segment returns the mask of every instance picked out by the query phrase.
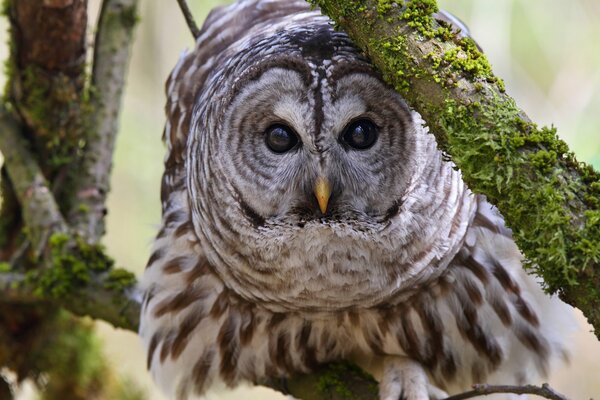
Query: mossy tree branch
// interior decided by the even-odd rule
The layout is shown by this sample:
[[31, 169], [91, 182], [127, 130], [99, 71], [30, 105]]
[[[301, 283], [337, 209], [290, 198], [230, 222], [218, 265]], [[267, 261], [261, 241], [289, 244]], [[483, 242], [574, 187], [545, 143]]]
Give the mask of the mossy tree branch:
[[58, 232], [66, 232], [67, 228], [54, 198], [49, 188], [45, 177], [32, 154], [28, 151], [26, 141], [21, 135], [21, 127], [13, 117], [4, 109], [0, 107], [0, 150], [4, 156], [8, 174], [13, 184], [13, 189], [20, 204], [24, 221], [28, 229], [28, 236], [31, 240], [36, 260], [45, 248], [50, 234]]
[[[0, 113], [0, 149], [5, 159], [1, 187], [3, 200], [0, 215], [0, 365], [17, 373], [18, 379], [33, 378], [50, 398], [83, 398], [98, 397], [117, 398], [104, 377], [109, 371], [97, 350], [92, 327], [68, 314], [60, 311], [61, 306], [76, 315], [88, 315], [131, 330], [137, 329], [139, 317], [139, 298], [134, 290], [135, 278], [130, 272], [117, 268], [98, 243], [104, 231], [103, 221], [110, 169], [126, 68], [132, 42], [131, 38], [136, 19], [137, 0], [104, 0], [95, 42], [92, 77], [88, 76], [85, 66], [86, 52], [87, 0], [4, 0], [3, 12], [10, 20], [11, 52], [7, 70], [7, 89]], [[50, 345], [35, 345], [31, 338], [44, 338]], [[83, 373], [94, 370], [94, 378]], [[93, 367], [84, 364], [94, 358]], [[59, 352], [59, 361], [53, 351]], [[71, 367], [69, 375], [63, 372]]]
[[390, 0], [310, 0], [350, 35], [354, 42], [366, 52], [385, 78], [427, 122], [440, 147], [462, 171], [464, 179], [474, 192], [485, 194], [501, 211], [527, 261], [526, 265], [542, 276], [549, 292], [557, 292], [564, 301], [582, 310], [600, 338], [600, 175], [589, 166], [578, 162], [565, 143], [557, 137], [554, 128], [538, 128], [505, 92], [502, 81], [493, 75], [490, 65], [472, 40], [455, 31], [445, 21], [434, 16], [438, 9], [435, 0], [394, 1]]

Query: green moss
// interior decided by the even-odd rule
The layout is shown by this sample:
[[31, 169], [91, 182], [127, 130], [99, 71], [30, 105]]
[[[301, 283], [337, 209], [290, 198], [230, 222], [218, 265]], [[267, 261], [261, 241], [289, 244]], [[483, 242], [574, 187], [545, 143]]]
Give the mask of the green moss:
[[456, 41], [456, 46], [447, 50], [441, 55], [436, 52], [431, 52], [423, 56], [431, 62], [431, 67], [434, 71], [434, 80], [439, 83], [446, 82], [450, 80], [455, 81], [454, 73], [460, 73], [462, 76], [479, 85], [476, 90], [481, 91], [484, 87], [476, 80], [484, 80], [491, 83], [496, 83], [501, 92], [505, 92], [504, 82], [500, 79], [494, 76], [490, 65], [486, 57], [479, 50], [473, 41], [469, 38], [462, 38]]
[[12, 269], [10, 264], [6, 262], [0, 262], [0, 273], [6, 273], [11, 271], [11, 269]]
[[104, 283], [105, 288], [120, 291], [133, 287], [136, 283], [136, 278], [134, 274], [124, 269], [120, 268], [117, 268], [110, 271], [105, 284]]
[[27, 125], [35, 131], [34, 146], [44, 169], [48, 174], [62, 166], [72, 163], [80, 154], [78, 142], [83, 130], [83, 126], [85, 119], [81, 117], [84, 110], [82, 100], [82, 83], [85, 78], [82, 65], [82, 74], [79, 80], [73, 78], [62, 73], [57, 73], [50, 75], [43, 69], [34, 65], [27, 65], [19, 73], [21, 98], [18, 105], [19, 111], [23, 116]]
[[397, 2], [393, 0], [378, 0], [377, 3], [377, 10], [378, 14], [382, 16], [388, 12], [392, 9], [392, 4]]
[[[573, 215], [567, 206], [577, 192], [590, 197], [589, 204], [598, 199], [598, 174], [592, 170], [587, 171], [589, 181], [574, 179], [567, 181], [561, 176], [567, 166], [580, 166], [572, 154], [568, 152], [565, 143], [557, 138], [555, 128], [539, 128], [534, 124], [523, 120], [519, 110], [512, 100], [497, 98], [493, 104], [483, 104], [459, 105], [452, 101], [447, 101], [445, 109], [439, 112], [444, 129], [448, 132], [447, 151], [453, 155], [453, 160], [462, 171], [464, 178], [470, 186], [486, 194], [507, 218], [520, 249], [530, 257], [527, 264], [543, 276], [548, 289], [553, 292], [562, 287], [577, 285], [578, 277], [594, 262], [600, 259], [599, 240], [600, 236], [599, 215], [597, 209], [585, 213], [585, 229], [576, 229], [572, 223]], [[541, 263], [545, 264], [543, 270], [537, 266]]]
[[140, 20], [139, 14], [138, 14], [135, 6], [131, 6], [121, 10], [120, 13], [120, 19], [123, 26], [130, 29], [134, 27]]
[[433, 30], [433, 19], [432, 15], [439, 10], [435, 0], [410, 0], [406, 5], [405, 9], [401, 16], [407, 22], [409, 26], [415, 29], [425, 37], [427, 38], [431, 38], [435, 36], [435, 30]]
[[82, 214], [86, 214], [90, 212], [90, 208], [89, 205], [83, 203], [79, 203], [77, 207], [77, 211]]
[[416, 72], [414, 66], [408, 61], [406, 39], [404, 36], [399, 34], [399, 35], [383, 41], [376, 39], [371, 39], [369, 46], [383, 56], [388, 63], [392, 76], [388, 76], [388, 80], [394, 82], [396, 89], [401, 92], [406, 91], [410, 88], [410, 82], [409, 78], [413, 76]]
[[358, 380], [367, 382], [369, 391], [376, 395], [378, 391], [377, 384], [372, 377], [354, 365], [346, 362], [330, 363], [326, 367], [319, 375], [319, 380], [317, 383], [317, 390], [321, 393], [335, 393], [335, 398], [347, 400], [352, 400], [357, 398], [349, 385], [350, 380]]
[[106, 255], [103, 247], [99, 245], [90, 245], [78, 237], [74, 238], [65, 234], [53, 234], [49, 241], [51, 253], [52, 267], [45, 269], [37, 269], [27, 273], [27, 282], [36, 287], [35, 294], [40, 297], [61, 298], [85, 287], [92, 281], [94, 274], [111, 271], [114, 261]]
[[542, 150], [537, 151], [537, 152], [530, 154], [530, 163], [535, 167], [541, 171], [545, 173], [550, 172], [554, 166], [556, 161], [557, 156], [556, 152], [552, 151]]

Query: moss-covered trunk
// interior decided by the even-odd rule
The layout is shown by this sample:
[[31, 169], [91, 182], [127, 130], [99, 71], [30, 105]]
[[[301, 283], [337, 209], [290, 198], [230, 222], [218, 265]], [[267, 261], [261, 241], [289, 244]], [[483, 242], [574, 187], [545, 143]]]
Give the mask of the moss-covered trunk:
[[433, 14], [438, 11], [435, 0], [392, 1], [388, 0], [312, 0], [365, 51], [387, 80], [426, 121], [442, 149], [462, 171], [464, 179], [473, 191], [484, 194], [500, 209], [513, 233], [517, 244], [527, 258], [527, 266], [542, 276], [549, 292], [558, 292], [563, 300], [582, 310], [600, 338], [600, 175], [589, 166], [578, 162], [565, 143], [557, 137], [554, 128], [541, 128], [534, 124], [505, 92], [502, 81], [493, 75], [489, 64], [474, 42], [458, 32], [442, 20], [436, 20]]

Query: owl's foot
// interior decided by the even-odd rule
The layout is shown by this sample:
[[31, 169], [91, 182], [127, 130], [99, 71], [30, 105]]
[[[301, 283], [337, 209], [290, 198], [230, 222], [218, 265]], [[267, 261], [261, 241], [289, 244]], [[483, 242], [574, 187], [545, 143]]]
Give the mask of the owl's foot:
[[420, 364], [410, 359], [402, 357], [388, 357], [384, 362], [384, 369], [382, 378], [380, 383], [379, 396], [381, 400], [440, 400], [449, 396], [442, 390], [429, 383], [429, 380], [426, 373]]

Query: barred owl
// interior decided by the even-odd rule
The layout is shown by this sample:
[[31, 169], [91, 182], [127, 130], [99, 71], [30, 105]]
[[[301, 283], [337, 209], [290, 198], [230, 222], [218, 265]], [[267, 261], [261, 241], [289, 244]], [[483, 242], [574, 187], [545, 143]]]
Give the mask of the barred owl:
[[309, 372], [322, 363], [348, 359], [381, 364], [380, 398], [416, 400], [441, 397], [467, 388], [474, 383], [534, 383], [565, 357], [564, 318], [570, 311], [556, 299], [544, 295], [535, 279], [522, 272], [520, 255], [501, 216], [484, 198], [471, 193], [452, 164], [444, 160], [421, 118], [389, 87], [345, 33], [335, 31], [330, 20], [300, 0], [247, 0], [214, 10], [205, 21], [194, 51], [182, 56], [167, 82], [167, 121], [164, 133], [167, 150], [161, 193], [163, 219], [142, 282], [144, 296], [140, 333], [146, 347], [148, 367], [155, 380], [171, 398], [184, 399], [200, 396], [218, 381], [232, 387], [243, 380], [252, 382]]

